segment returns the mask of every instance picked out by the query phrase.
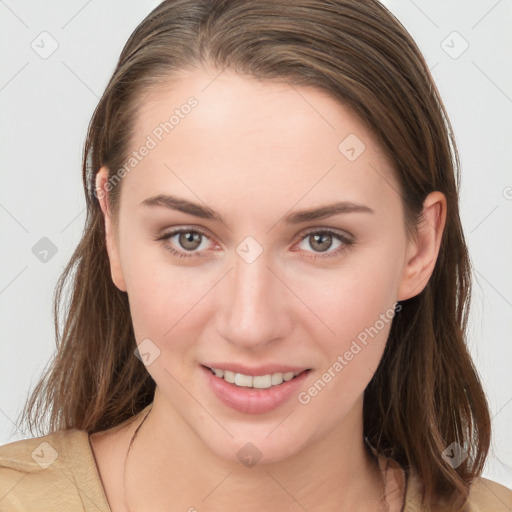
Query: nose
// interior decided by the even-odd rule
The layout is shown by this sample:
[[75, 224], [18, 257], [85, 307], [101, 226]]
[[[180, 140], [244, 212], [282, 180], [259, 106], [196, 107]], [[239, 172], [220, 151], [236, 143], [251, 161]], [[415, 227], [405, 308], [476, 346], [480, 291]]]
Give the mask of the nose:
[[218, 298], [221, 311], [218, 317], [218, 324], [217, 328], [221, 336], [230, 343], [239, 347], [252, 350], [267, 349], [269, 344], [288, 336], [293, 325], [291, 310], [292, 304], [290, 293], [275, 274], [280, 274], [264, 251], [254, 262], [248, 263], [237, 255], [234, 256], [234, 268], [229, 274]]

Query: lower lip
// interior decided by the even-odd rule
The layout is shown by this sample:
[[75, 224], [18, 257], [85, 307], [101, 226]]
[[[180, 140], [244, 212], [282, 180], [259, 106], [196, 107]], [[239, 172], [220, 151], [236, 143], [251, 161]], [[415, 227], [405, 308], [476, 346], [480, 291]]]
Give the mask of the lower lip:
[[241, 387], [227, 382], [222, 378], [217, 377], [207, 367], [200, 366], [207, 379], [209, 387], [218, 398], [222, 402], [229, 407], [245, 414], [262, 414], [273, 410], [279, 407], [296, 394], [308, 375], [310, 370], [303, 371], [301, 374], [289, 381], [286, 381], [279, 385], [264, 389], [260, 389], [245, 387]]

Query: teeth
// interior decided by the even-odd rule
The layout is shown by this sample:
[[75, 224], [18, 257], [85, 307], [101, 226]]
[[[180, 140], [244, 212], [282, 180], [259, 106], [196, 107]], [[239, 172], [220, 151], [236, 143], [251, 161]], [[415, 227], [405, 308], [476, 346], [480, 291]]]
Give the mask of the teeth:
[[271, 384], [274, 385], [278, 385], [282, 383], [283, 381], [283, 374], [281, 373], [276, 373], [271, 375]]
[[[235, 373], [227, 370], [225, 371], [224, 372], [224, 377], [223, 375], [224, 380], [225, 380], [230, 383], [235, 383]], [[220, 371], [222, 371], [221, 369]]]
[[240, 387], [252, 387], [258, 389], [266, 389], [278, 385], [290, 380], [301, 373], [301, 371], [297, 372], [276, 373], [259, 376], [250, 376], [226, 370], [214, 368], [211, 368], [211, 370], [217, 377], [222, 378], [229, 383], [234, 384]]
[[272, 375], [266, 375], [262, 376], [254, 376], [252, 379], [252, 385], [254, 388], [261, 389], [266, 389], [271, 387], [272, 385]]
[[253, 377], [251, 376], [244, 375], [239, 373], [235, 373], [235, 384], [242, 387], [252, 387], [253, 383]]

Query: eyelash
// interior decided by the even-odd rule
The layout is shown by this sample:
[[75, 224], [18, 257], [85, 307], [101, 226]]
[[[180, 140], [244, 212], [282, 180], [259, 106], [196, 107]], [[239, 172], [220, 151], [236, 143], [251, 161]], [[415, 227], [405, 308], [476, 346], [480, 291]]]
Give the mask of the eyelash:
[[[355, 241], [330, 228], [323, 228], [319, 229], [313, 229], [299, 235], [298, 240], [294, 245], [301, 242], [314, 234], [329, 234], [342, 243], [342, 245], [333, 251], [324, 253], [318, 252], [313, 252], [308, 257], [314, 260], [321, 258], [327, 258], [340, 255], [354, 245]], [[164, 234], [155, 240], [164, 242], [167, 241], [175, 235], [183, 233], [191, 232], [199, 234], [203, 237], [210, 239], [209, 236], [200, 230], [194, 229], [180, 228]], [[173, 247], [163, 243], [165, 249], [175, 256], [182, 258], [197, 257], [205, 257], [202, 251], [196, 252], [184, 252], [177, 250]]]

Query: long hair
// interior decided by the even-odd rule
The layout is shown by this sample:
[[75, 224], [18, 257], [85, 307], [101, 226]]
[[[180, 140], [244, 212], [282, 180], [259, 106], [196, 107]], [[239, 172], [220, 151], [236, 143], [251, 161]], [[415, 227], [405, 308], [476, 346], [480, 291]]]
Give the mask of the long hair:
[[[393, 165], [404, 207], [404, 220], [408, 233], [414, 233], [426, 195], [438, 189], [447, 198], [447, 220], [434, 272], [421, 294], [402, 302], [400, 313], [395, 316], [381, 362], [364, 395], [364, 435], [379, 452], [396, 460], [403, 468], [416, 471], [423, 485], [423, 499], [426, 504], [446, 499], [462, 504], [472, 480], [481, 474], [490, 443], [490, 418], [486, 399], [465, 342], [471, 283], [471, 268], [458, 210], [459, 160], [450, 122], [425, 60], [406, 29], [376, 0], [165, 0], [144, 19], [127, 41], [111, 78], [91, 120], [84, 147], [82, 175], [88, 211], [83, 236], [59, 280], [55, 293], [54, 312], [58, 350], [26, 403], [22, 418], [31, 430], [46, 432], [76, 428], [92, 433], [118, 425], [152, 402], [156, 385], [140, 360], [133, 355], [136, 345], [126, 293], [118, 290], [112, 282], [106, 246], [103, 215], [94, 192], [95, 175], [101, 166], [107, 166], [112, 178], [129, 156], [132, 128], [148, 94], [178, 77], [180, 72], [208, 67], [221, 71], [227, 68], [245, 76], [297, 86], [313, 86], [324, 91], [359, 117], [376, 137]], [[441, 452], [454, 441], [469, 453], [465, 461], [456, 468], [446, 463]], [[122, 182], [113, 187], [108, 198], [115, 212]]]

